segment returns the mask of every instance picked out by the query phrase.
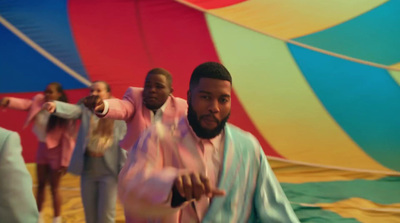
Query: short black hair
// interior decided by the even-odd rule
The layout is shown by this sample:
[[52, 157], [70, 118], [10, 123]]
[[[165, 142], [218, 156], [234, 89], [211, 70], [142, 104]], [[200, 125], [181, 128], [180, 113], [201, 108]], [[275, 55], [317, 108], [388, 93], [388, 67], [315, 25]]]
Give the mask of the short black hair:
[[189, 89], [191, 89], [195, 87], [199, 84], [201, 78], [210, 78], [229, 81], [232, 85], [232, 78], [229, 72], [224, 65], [221, 64], [217, 62], [205, 62], [196, 67], [193, 71], [190, 80], [190, 84]]
[[155, 68], [151, 69], [147, 74], [146, 77], [146, 80], [148, 76], [153, 75], [160, 74], [165, 76], [168, 84], [169, 84], [169, 87], [172, 87], [172, 76], [169, 71], [163, 68]]
[[106, 87], [106, 91], [110, 93], [111, 93], [111, 88], [109, 84], [105, 81], [99, 80], [94, 81], [92, 84], [99, 83], [103, 83]]

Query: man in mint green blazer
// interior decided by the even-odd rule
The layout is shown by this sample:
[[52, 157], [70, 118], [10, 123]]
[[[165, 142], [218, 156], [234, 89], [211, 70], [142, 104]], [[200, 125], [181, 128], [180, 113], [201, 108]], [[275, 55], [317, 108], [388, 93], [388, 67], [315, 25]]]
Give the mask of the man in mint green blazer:
[[37, 223], [39, 214], [32, 190], [32, 179], [27, 169], [21, 153], [22, 149], [18, 133], [4, 129], [0, 127], [0, 222], [9, 223]]
[[187, 96], [188, 108], [187, 116], [180, 119], [176, 125], [157, 123], [144, 132], [130, 152], [126, 163], [119, 176], [119, 197], [124, 207], [127, 223], [159, 222], [168, 223], [289, 223], [298, 223], [299, 221], [273, 172], [257, 139], [250, 133], [242, 130], [227, 122], [231, 111], [232, 77], [223, 65], [213, 62], [209, 62], [200, 65], [193, 71]]

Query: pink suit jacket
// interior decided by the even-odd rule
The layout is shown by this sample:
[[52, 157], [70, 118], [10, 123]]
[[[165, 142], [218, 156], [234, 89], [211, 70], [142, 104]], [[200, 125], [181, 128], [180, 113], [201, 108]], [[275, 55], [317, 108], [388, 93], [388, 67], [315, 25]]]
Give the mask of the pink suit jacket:
[[[103, 117], [114, 119], [125, 120], [127, 125], [127, 132], [124, 138], [120, 143], [121, 147], [129, 151], [133, 146], [143, 131], [151, 125], [151, 121], [150, 110], [144, 106], [142, 92], [143, 94], [143, 88], [129, 87], [125, 93], [122, 100], [118, 99], [108, 99], [109, 108], [108, 113]], [[187, 111], [187, 104], [186, 100], [170, 95], [166, 102], [165, 106], [166, 106], [162, 116], [162, 123], [170, 123], [177, 122], [181, 116], [185, 115]]]
[[[75, 140], [76, 130], [74, 122], [70, 122], [67, 126], [63, 128], [56, 128], [46, 134], [46, 144], [49, 149], [55, 148], [61, 144], [62, 156], [61, 162], [61, 166], [68, 167], [72, 153], [75, 146]], [[45, 101], [43, 94], [38, 94], [33, 97], [32, 101], [28, 99], [23, 99], [11, 97], [9, 103], [7, 107], [13, 109], [19, 110], [23, 110], [28, 112], [27, 118], [25, 122], [24, 127], [25, 128], [34, 120], [36, 115], [40, 112]]]

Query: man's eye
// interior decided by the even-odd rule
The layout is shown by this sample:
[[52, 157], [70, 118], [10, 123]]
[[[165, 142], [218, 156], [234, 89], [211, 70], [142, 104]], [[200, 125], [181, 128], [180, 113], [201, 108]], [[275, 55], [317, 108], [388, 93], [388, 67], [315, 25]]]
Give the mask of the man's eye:
[[226, 103], [229, 102], [228, 98], [224, 98], [220, 99], [221, 104], [222, 103]]

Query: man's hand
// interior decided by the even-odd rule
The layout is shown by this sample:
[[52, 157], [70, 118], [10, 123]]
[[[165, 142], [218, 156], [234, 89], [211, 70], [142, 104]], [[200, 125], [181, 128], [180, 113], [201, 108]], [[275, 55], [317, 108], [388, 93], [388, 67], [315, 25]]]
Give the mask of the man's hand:
[[56, 106], [55, 102], [45, 102], [42, 106], [43, 109], [48, 111], [50, 113], [54, 113], [56, 108]]
[[189, 174], [184, 174], [177, 177], [174, 182], [174, 186], [181, 196], [185, 198], [188, 201], [192, 199], [198, 200], [204, 195], [208, 197], [221, 196], [225, 196], [225, 191], [215, 188], [211, 187], [209, 179], [201, 174], [197, 173], [187, 173]]
[[93, 96], [89, 96], [83, 99], [83, 102], [84, 104], [87, 108], [96, 112], [103, 112], [104, 108], [104, 103], [102, 99], [98, 96], [92, 95]]
[[3, 108], [8, 106], [10, 99], [7, 97], [3, 97], [5, 98], [0, 99], [0, 107], [4, 107]]

